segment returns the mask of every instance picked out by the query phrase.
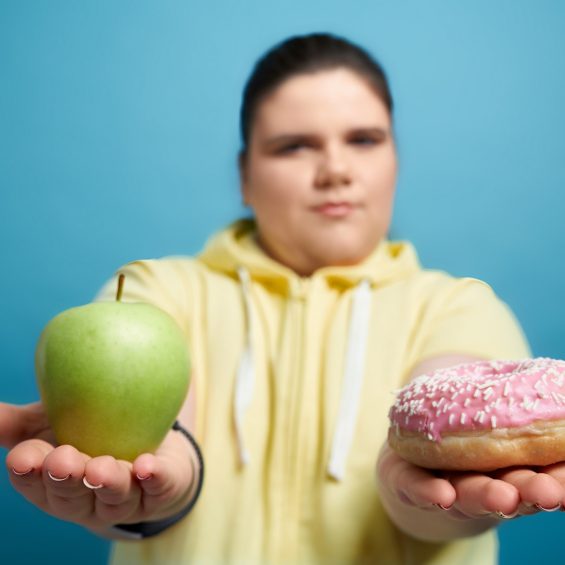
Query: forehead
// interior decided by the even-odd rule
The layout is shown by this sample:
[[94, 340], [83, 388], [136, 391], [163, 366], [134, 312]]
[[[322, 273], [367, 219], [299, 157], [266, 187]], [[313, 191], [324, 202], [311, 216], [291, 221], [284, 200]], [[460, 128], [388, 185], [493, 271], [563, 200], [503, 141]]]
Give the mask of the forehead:
[[315, 130], [325, 127], [379, 126], [387, 128], [390, 124], [390, 116], [385, 104], [364, 78], [349, 69], [334, 69], [310, 74], [299, 75], [289, 78], [263, 100], [257, 110], [254, 126], [256, 133], [270, 134], [274, 131]]

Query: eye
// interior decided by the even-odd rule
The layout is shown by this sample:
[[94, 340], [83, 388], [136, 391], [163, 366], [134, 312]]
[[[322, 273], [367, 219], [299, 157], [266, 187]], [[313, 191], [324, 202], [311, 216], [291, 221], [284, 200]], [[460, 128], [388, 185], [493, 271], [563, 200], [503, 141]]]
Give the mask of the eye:
[[370, 146], [378, 144], [381, 140], [376, 139], [375, 137], [367, 136], [357, 136], [355, 137], [354, 137], [350, 140], [352, 144], [363, 146]]
[[296, 142], [289, 143], [285, 145], [278, 149], [277, 153], [282, 154], [289, 154], [294, 153], [300, 150], [301, 149], [308, 147], [307, 143], [298, 141]]
[[385, 129], [379, 128], [371, 128], [367, 129], [362, 129], [355, 131], [351, 131], [347, 139], [349, 143], [355, 146], [366, 148], [369, 148], [383, 144], [388, 138], [388, 133]]

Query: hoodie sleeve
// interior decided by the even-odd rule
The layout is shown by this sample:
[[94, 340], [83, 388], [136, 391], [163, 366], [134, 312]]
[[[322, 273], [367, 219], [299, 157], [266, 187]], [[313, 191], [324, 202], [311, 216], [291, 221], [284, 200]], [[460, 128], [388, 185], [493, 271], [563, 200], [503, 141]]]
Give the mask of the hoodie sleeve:
[[508, 306], [497, 297], [489, 285], [479, 280], [471, 278], [453, 279], [447, 278], [440, 281], [426, 306], [414, 359], [411, 365], [415, 366], [424, 360], [439, 356], [458, 354], [490, 359], [516, 359], [530, 357], [531, 352], [525, 336], [518, 321]]
[[122, 302], [142, 302], [151, 304], [163, 310], [173, 317], [186, 334], [189, 330], [188, 326], [191, 314], [190, 300], [194, 293], [192, 291], [192, 278], [189, 267], [194, 262], [189, 259], [162, 259], [158, 260], [143, 260], [131, 262], [120, 268], [108, 282], [103, 286], [94, 299], [94, 301], [111, 301], [115, 300], [118, 278], [121, 273], [125, 275], [122, 298]]

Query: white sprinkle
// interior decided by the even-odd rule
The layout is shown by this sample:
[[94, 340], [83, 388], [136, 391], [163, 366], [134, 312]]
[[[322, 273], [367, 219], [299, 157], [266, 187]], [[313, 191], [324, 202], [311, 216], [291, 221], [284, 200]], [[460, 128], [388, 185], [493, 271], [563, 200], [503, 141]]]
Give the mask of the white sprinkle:
[[493, 429], [495, 429], [497, 426], [497, 419], [495, 415], [491, 416], [491, 424]]
[[487, 400], [494, 394], [494, 391], [492, 387], [489, 387], [484, 393], [484, 399]]
[[531, 412], [533, 407], [534, 403], [530, 398], [530, 397], [526, 395], [523, 400], [522, 405], [522, 407], [526, 410]]
[[450, 414], [448, 422], [449, 422], [449, 426], [453, 426], [455, 416], [452, 412], [452, 414]]
[[468, 407], [470, 405], [471, 401], [471, 399], [469, 398], [467, 398], [464, 403], [464, 407]]
[[460, 420], [462, 426], [463, 424], [464, 426], [466, 419], [466, 415], [467, 414], [463, 413], [462, 412]]
[[480, 410], [474, 415], [476, 416], [472, 419], [476, 422], [483, 423], [484, 418], [485, 414], [484, 411]]
[[489, 388], [496, 384], [496, 382], [494, 381], [487, 381], [485, 382], [477, 385], [478, 390], [479, 389], [484, 389]]
[[559, 387], [562, 387], [564, 382], [564, 375], [560, 374], [562, 375], [556, 376], [558, 377], [551, 378], [551, 381]]
[[507, 381], [505, 384], [503, 394], [504, 397], [506, 397], [510, 394], [511, 388], [511, 386], [509, 382]]
[[555, 403], [559, 405], [560, 406], [564, 404], [565, 402], [565, 396], [561, 394], [556, 392], [552, 392], [551, 395]]

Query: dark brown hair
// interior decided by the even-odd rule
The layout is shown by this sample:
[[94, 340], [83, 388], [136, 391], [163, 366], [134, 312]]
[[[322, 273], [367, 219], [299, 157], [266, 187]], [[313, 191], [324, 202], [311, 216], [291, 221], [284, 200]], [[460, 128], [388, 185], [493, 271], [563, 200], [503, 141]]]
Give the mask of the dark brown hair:
[[357, 73], [368, 82], [385, 105], [392, 117], [393, 102], [385, 72], [379, 63], [364, 49], [341, 37], [325, 33], [316, 33], [307, 35], [291, 37], [275, 45], [258, 60], [244, 88], [240, 116], [240, 129], [242, 145], [240, 159], [246, 155], [253, 121], [258, 108], [262, 100], [286, 80], [296, 75], [314, 73], [320, 71], [344, 67]]

